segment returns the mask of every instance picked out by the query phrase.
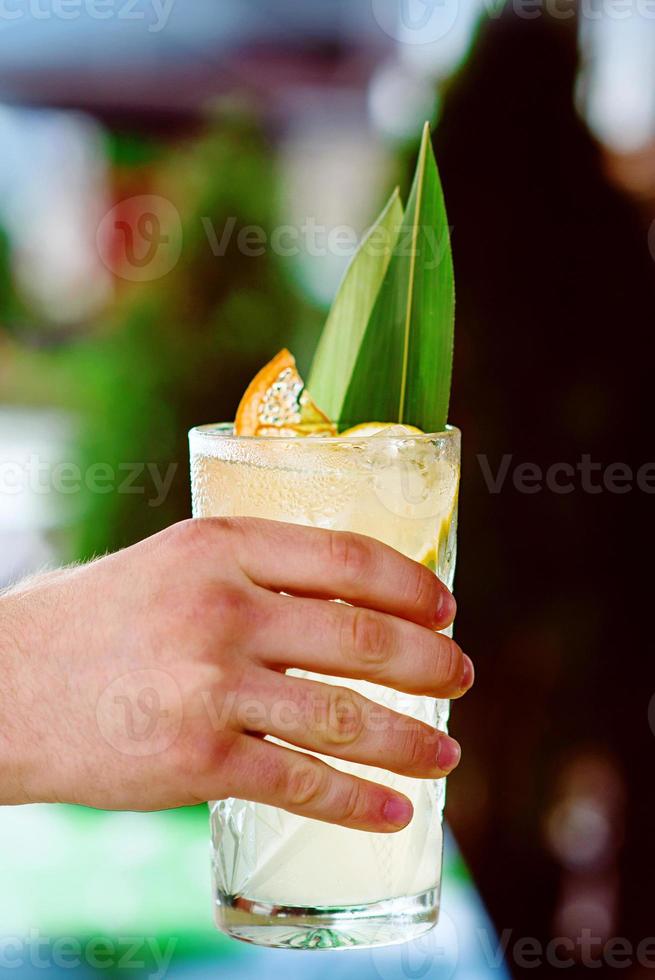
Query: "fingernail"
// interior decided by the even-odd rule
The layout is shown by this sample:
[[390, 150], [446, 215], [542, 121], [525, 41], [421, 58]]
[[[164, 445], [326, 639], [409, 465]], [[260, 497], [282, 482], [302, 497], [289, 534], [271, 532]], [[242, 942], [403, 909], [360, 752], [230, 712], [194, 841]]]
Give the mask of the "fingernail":
[[461, 690], [467, 690], [472, 686], [475, 677], [475, 673], [472, 661], [465, 653], [463, 656], [463, 666], [460, 684]]
[[445, 772], [449, 772], [456, 767], [460, 760], [461, 754], [461, 750], [459, 744], [454, 740], [448, 737], [444, 737], [440, 739], [437, 755], [437, 764], [440, 769]]
[[386, 821], [393, 826], [402, 827], [407, 825], [411, 819], [413, 814], [413, 809], [412, 805], [409, 801], [399, 797], [392, 797], [384, 803], [383, 814]]
[[453, 596], [449, 591], [442, 590], [437, 606], [436, 614], [436, 621], [438, 626], [442, 626], [449, 625], [455, 618], [457, 606]]

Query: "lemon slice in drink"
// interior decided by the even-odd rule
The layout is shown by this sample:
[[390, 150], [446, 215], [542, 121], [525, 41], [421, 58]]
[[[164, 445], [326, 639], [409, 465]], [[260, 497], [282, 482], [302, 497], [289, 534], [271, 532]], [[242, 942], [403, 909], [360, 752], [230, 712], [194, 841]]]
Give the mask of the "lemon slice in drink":
[[314, 435], [331, 436], [336, 435], [336, 427], [311, 398], [297, 369], [295, 359], [288, 350], [283, 349], [265, 367], [260, 370], [248, 387], [241, 401], [236, 414], [234, 432], [236, 436], [301, 436]]
[[361, 437], [363, 438], [379, 434], [385, 430], [391, 428], [398, 429], [402, 428], [404, 434], [411, 435], [424, 435], [423, 431], [416, 427], [411, 425], [393, 423], [367, 422], [355, 426], [346, 430], [340, 434], [343, 437]]
[[429, 546], [416, 560], [430, 570], [436, 573], [437, 569], [438, 553], [438, 546]]
[[456, 504], [454, 500], [448, 514], [442, 518], [439, 527], [436, 544], [427, 547], [416, 559], [420, 563], [436, 574], [445, 579], [449, 577], [454, 564], [456, 546], [454, 533], [456, 529], [453, 524], [456, 519]]

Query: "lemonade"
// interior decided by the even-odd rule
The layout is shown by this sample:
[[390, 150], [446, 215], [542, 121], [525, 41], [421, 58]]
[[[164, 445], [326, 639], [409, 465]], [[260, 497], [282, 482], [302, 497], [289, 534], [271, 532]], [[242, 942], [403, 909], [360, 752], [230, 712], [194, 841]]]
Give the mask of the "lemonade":
[[[412, 800], [415, 814], [409, 826], [395, 834], [366, 833], [300, 817], [272, 807], [232, 799], [211, 804], [214, 849], [213, 866], [217, 925], [232, 935], [262, 944], [301, 948], [370, 945], [405, 940], [430, 928], [438, 914], [445, 781], [415, 779], [331, 758], [328, 764], [398, 789]], [[429, 436], [404, 426], [374, 427], [344, 436], [235, 437], [232, 426], [203, 426], [190, 433], [194, 515], [258, 517], [370, 535], [432, 568], [450, 588], [454, 572], [460, 437], [456, 429]], [[344, 680], [294, 671], [297, 675], [349, 686], [375, 701], [444, 729], [450, 703], [401, 693], [363, 681]]]
[[[204, 426], [190, 434], [195, 516], [248, 516], [370, 535], [432, 569], [450, 587], [453, 579], [460, 456], [460, 432], [447, 426], [454, 349], [455, 289], [448, 217], [432, 144], [430, 125], [425, 123], [413, 182], [405, 205], [397, 188], [356, 250], [336, 294], [314, 354], [306, 387], [290, 350], [283, 349], [253, 377], [236, 411], [234, 426]], [[444, 781], [416, 779], [329, 758], [328, 764], [403, 792], [413, 802], [414, 818], [400, 833], [366, 833], [308, 819], [268, 806], [231, 800], [212, 805], [216, 922], [228, 934], [254, 943], [302, 949], [381, 945], [411, 939], [432, 927], [438, 917]], [[408, 695], [369, 683], [296, 672], [317, 681], [348, 686], [370, 700], [444, 729], [449, 702]]]

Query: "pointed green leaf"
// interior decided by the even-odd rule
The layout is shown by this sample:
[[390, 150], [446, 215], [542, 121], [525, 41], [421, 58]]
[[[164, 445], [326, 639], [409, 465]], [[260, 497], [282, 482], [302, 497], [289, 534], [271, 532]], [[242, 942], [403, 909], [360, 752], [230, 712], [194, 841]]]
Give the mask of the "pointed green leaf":
[[325, 325], [313, 362], [307, 385], [308, 390], [321, 409], [334, 419], [339, 418], [343, 402], [354, 368], [364, 333], [389, 264], [403, 218], [403, 210], [398, 190], [396, 188], [384, 210], [365, 237], [347, 269]]
[[366, 421], [401, 422], [412, 424], [426, 431], [442, 431], [447, 422], [452, 369], [454, 326], [454, 277], [448, 223], [442, 189], [432, 148], [429, 127], [426, 123], [416, 173], [402, 227], [387, 271], [360, 346], [355, 366], [338, 419], [348, 425]]

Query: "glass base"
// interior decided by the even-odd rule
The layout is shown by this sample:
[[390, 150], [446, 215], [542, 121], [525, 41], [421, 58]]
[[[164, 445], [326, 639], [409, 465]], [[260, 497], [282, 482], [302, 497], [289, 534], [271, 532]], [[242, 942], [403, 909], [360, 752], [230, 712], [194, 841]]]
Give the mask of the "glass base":
[[216, 900], [215, 921], [219, 929], [234, 938], [258, 945], [288, 949], [338, 949], [367, 948], [401, 943], [414, 939], [428, 931], [437, 923], [439, 910], [439, 891], [433, 888], [416, 895], [391, 899], [359, 906], [309, 908], [275, 905], [219, 893]]

